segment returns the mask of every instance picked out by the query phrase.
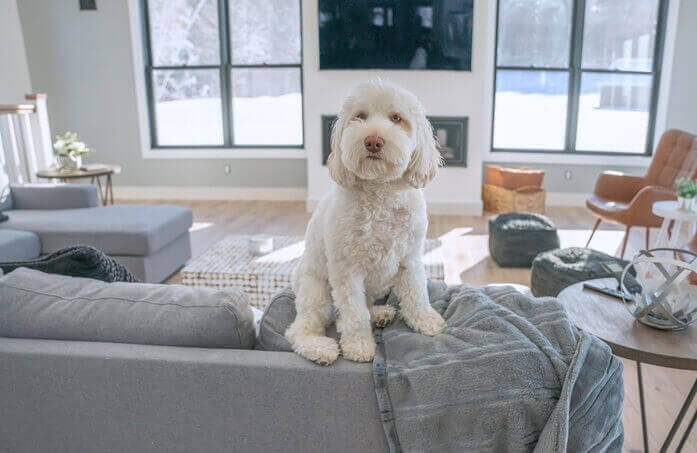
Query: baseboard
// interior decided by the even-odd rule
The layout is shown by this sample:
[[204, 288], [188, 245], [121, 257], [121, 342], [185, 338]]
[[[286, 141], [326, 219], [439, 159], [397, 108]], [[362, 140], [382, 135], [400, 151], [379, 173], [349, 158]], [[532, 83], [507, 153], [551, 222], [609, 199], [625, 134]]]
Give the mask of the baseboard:
[[182, 186], [114, 186], [114, 195], [116, 199], [125, 200], [233, 200], [264, 201], [304, 201], [307, 196], [307, 190], [303, 187], [224, 187]]
[[586, 207], [586, 201], [589, 195], [588, 193], [562, 192], [547, 192], [546, 203], [547, 206], [557, 206], [580, 207]]
[[[482, 214], [483, 206], [482, 200], [457, 202], [432, 200], [434, 201], [427, 201], [427, 207], [429, 214], [440, 215], [462, 215], [477, 216]], [[319, 199], [314, 199], [308, 198], [306, 201], [306, 210], [310, 213], [316, 209], [319, 203]]]

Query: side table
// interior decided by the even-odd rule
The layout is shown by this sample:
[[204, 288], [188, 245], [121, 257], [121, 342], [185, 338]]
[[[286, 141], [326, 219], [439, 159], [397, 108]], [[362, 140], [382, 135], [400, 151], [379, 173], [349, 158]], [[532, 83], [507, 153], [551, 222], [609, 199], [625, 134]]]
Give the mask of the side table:
[[[653, 204], [652, 211], [654, 215], [664, 218], [659, 234], [654, 243], [654, 248], [663, 247], [675, 248], [679, 245], [678, 241], [684, 223], [692, 223], [691, 235], [695, 235], [695, 227], [697, 224], [697, 212], [680, 209], [677, 201], [658, 201]], [[669, 235], [670, 223], [673, 223], [672, 233]]]
[[[69, 182], [74, 179], [81, 179], [90, 178], [92, 184], [96, 184], [102, 205], [112, 204], [114, 203], [112, 175], [118, 175], [121, 171], [121, 167], [117, 165], [102, 165], [98, 167], [95, 163], [92, 168], [88, 168], [73, 170], [64, 170], [57, 168], [51, 168], [39, 171], [35, 174], [38, 178], [47, 179], [57, 179], [65, 182]], [[105, 177], [104, 183], [100, 178]]]
[[[565, 288], [558, 296], [558, 300], [565, 308], [571, 321], [578, 328], [593, 334], [608, 344], [617, 356], [636, 361], [637, 368], [644, 449], [648, 453], [648, 433], [641, 364], [648, 364], [677, 369], [697, 370], [697, 327], [692, 326], [680, 331], [661, 331], [641, 324], [630, 314], [621, 301], [583, 288], [583, 281]], [[697, 392], [697, 378], [689, 392], [660, 450], [662, 452], [667, 451]], [[689, 422], [684, 434], [679, 443], [676, 451], [681, 451], [697, 419], [697, 412]], [[600, 286], [611, 288], [617, 288], [617, 280], [613, 278], [591, 280]]]

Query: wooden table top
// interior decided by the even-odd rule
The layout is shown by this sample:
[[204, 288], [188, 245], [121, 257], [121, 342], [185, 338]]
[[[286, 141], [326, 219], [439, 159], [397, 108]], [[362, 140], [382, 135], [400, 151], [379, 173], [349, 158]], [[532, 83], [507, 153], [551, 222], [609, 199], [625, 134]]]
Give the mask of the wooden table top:
[[38, 171], [36, 175], [40, 178], [46, 178], [67, 179], [76, 178], [93, 177], [114, 174], [119, 174], [121, 171], [121, 167], [117, 165], [105, 165], [101, 168], [72, 170], [62, 170], [58, 168], [51, 168]]
[[[677, 331], [664, 331], [649, 327], [637, 321], [628, 311], [619, 300], [583, 288], [583, 282], [579, 282], [563, 290], [558, 297], [559, 302], [564, 306], [571, 320], [577, 327], [595, 335], [607, 343], [618, 356], [648, 364], [680, 369], [697, 370], [697, 324], [689, 326], [685, 329]], [[592, 280], [596, 283], [606, 287], [616, 288], [618, 282], [612, 278]]]

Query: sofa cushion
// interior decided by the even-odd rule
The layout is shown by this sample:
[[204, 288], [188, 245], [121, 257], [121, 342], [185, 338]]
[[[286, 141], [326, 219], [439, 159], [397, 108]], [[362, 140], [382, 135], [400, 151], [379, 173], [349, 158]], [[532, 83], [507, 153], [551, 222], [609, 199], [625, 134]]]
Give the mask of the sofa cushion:
[[5, 230], [0, 230], [0, 263], [4, 262], [23, 261], [37, 258], [40, 255], [41, 245], [39, 238], [33, 233], [27, 231]]
[[6, 222], [0, 224], [0, 228], [26, 230], [36, 233], [42, 241], [42, 253], [50, 253], [65, 247], [77, 245], [89, 245], [111, 255], [145, 256], [154, 253], [187, 231], [192, 224], [192, 214], [190, 210], [182, 207], [166, 205], [113, 205], [93, 208], [53, 210], [10, 210], [5, 213], [11, 218]]
[[20, 268], [0, 278], [0, 337], [88, 341], [99, 341], [156, 345], [252, 349], [255, 343], [255, 333], [252, 313], [245, 294], [233, 289], [219, 290], [207, 288], [196, 288], [177, 285], [161, 285], [130, 283], [107, 283], [96, 280], [48, 274], [24, 268]]

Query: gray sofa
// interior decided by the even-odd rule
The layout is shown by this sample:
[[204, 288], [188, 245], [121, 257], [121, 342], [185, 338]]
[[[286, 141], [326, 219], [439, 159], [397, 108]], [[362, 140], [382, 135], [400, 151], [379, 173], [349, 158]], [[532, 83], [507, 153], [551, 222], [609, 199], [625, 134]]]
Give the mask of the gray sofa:
[[161, 282], [180, 268], [191, 256], [189, 228], [192, 224], [192, 212], [185, 208], [167, 205], [122, 205], [100, 206], [96, 190], [93, 185], [73, 184], [10, 185], [10, 195], [0, 206], [0, 210], [10, 218], [0, 224], [0, 262], [18, 261], [36, 258], [40, 254], [47, 254], [64, 247], [76, 245], [88, 245], [99, 249], [116, 259], [144, 282]]
[[[19, 452], [55, 451], [156, 452], [387, 451], [387, 445], [378, 412], [371, 365], [340, 360], [330, 367], [321, 367], [290, 353], [253, 350], [255, 332], [246, 296], [208, 289], [177, 286], [96, 282], [18, 269], [0, 279], [0, 451]], [[222, 342], [224, 347], [181, 347], [197, 343], [210, 345]], [[163, 345], [134, 344], [149, 338]], [[217, 328], [224, 319], [230, 329]], [[118, 338], [120, 342], [104, 342]]]

